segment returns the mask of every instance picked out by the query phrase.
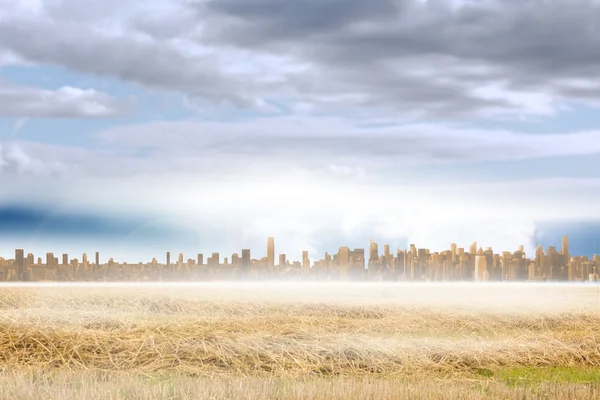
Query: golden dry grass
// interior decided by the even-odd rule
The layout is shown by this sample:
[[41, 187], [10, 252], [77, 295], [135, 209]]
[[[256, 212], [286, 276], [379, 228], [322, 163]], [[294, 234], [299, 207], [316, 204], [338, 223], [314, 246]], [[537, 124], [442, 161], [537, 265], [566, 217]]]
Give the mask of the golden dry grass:
[[249, 289], [238, 286], [219, 285], [144, 287], [92, 287], [0, 288], [0, 396], [11, 398], [287, 398], [315, 399], [330, 398], [437, 398], [442, 389], [445, 398], [588, 398], [599, 398], [597, 381], [546, 377], [531, 385], [509, 385], [504, 377], [509, 369], [541, 369], [560, 366], [588, 372], [586, 379], [600, 371], [600, 313], [594, 302], [595, 291], [588, 287], [549, 290], [533, 287], [489, 289], [456, 286], [455, 290], [468, 290], [463, 302], [456, 302], [457, 296], [434, 287], [407, 288], [388, 286], [343, 286], [301, 285], [294, 288], [275, 283]]
[[414, 380], [387, 380], [375, 378], [331, 379], [314, 377], [290, 380], [276, 378], [236, 377], [226, 379], [221, 377], [194, 377], [178, 375], [160, 376], [151, 376], [129, 373], [106, 373], [90, 372], [42, 374], [35, 370], [6, 373], [2, 375], [0, 382], [0, 398], [15, 399], [90, 399], [94, 400], [113, 399], [207, 399], [215, 400], [234, 399], [260, 400], [265, 399], [295, 399], [310, 400], [343, 399], [380, 400], [420, 399], [424, 400], [453, 399], [473, 400], [480, 399], [567, 399], [584, 400], [600, 398], [600, 392], [597, 386], [582, 384], [554, 383], [542, 383], [538, 385], [512, 387], [496, 381], [418, 379]]

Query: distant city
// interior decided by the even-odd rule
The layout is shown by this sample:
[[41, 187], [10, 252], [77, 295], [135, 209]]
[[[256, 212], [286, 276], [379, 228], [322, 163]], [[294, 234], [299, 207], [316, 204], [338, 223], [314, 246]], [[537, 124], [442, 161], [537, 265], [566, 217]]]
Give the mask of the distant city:
[[150, 262], [133, 264], [117, 262], [111, 258], [106, 262], [101, 262], [100, 255], [97, 251], [91, 261], [85, 253], [81, 259], [70, 259], [68, 254], [63, 254], [60, 260], [51, 253], [46, 253], [45, 262], [31, 254], [26, 255], [23, 249], [15, 250], [15, 259], [0, 258], [0, 281], [19, 281], [41, 282], [64, 281], [112, 281], [225, 280], [259, 280], [280, 279], [303, 280], [376, 281], [597, 281], [600, 264], [600, 257], [595, 254], [591, 260], [586, 256], [573, 256], [569, 254], [569, 241], [566, 235], [562, 240], [562, 248], [550, 247], [545, 251], [538, 245], [533, 259], [527, 258], [523, 246], [514, 252], [493, 253], [492, 248], [478, 248], [476, 241], [467, 251], [452, 244], [448, 250], [433, 253], [425, 248], [418, 248], [412, 243], [408, 249], [397, 250], [396, 254], [390, 253], [390, 245], [384, 245], [382, 255], [377, 243], [371, 240], [368, 252], [360, 248], [351, 250], [347, 247], [340, 247], [336, 255], [325, 253], [322, 259], [311, 262], [307, 251], [303, 251], [301, 261], [290, 261], [284, 253], [275, 258], [275, 238], [267, 238], [265, 258], [253, 259], [248, 248], [222, 260], [219, 253], [213, 253], [204, 261], [204, 254], [197, 254], [196, 258], [184, 260], [184, 255], [180, 254], [175, 262], [168, 251], [160, 262], [155, 258]]

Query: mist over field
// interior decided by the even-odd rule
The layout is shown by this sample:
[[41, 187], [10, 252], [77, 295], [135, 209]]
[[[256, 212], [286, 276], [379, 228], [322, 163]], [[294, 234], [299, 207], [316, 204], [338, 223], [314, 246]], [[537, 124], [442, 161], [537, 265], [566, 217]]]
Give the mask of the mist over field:
[[294, 304], [317, 303], [336, 305], [423, 307], [434, 309], [459, 309], [514, 313], [522, 311], [541, 312], [600, 311], [600, 283], [492, 283], [470, 282], [459, 283], [433, 282], [428, 283], [378, 282], [351, 283], [347, 282], [307, 282], [269, 281], [265, 282], [151, 282], [137, 283], [133, 282], [55, 283], [1, 283], [0, 288], [26, 289], [29, 293], [45, 296], [57, 291], [63, 296], [109, 295], [125, 296], [152, 295], [199, 301], [262, 302], [289, 303]]

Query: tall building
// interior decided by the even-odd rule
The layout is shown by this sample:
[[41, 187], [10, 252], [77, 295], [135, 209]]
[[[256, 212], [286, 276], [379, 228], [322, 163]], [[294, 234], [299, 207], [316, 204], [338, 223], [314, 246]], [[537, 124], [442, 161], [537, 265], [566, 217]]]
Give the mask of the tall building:
[[348, 247], [340, 247], [338, 253], [337, 258], [339, 277], [340, 280], [349, 280], [349, 272], [350, 252]]
[[561, 254], [564, 255], [569, 255], [569, 242], [568, 235], [565, 235], [562, 239], [562, 243]]
[[353, 279], [361, 279], [364, 277], [365, 269], [365, 249], [355, 248], [352, 252], [351, 258], [352, 268], [352, 275]]
[[49, 267], [56, 267], [58, 263], [58, 260], [54, 257], [53, 253], [47, 253], [46, 256], [46, 265]]
[[219, 267], [220, 263], [220, 254], [217, 252], [213, 252], [211, 256], [212, 257], [209, 257], [207, 261], [207, 265], [210, 267]]
[[241, 264], [243, 268], [249, 268], [251, 265], [251, 253], [250, 249], [242, 249], [242, 257]]
[[204, 262], [203, 264], [203, 254], [198, 254], [197, 257], [197, 262], [198, 266], [203, 266]]
[[406, 278], [406, 251], [401, 250], [397, 250], [396, 270], [398, 278], [402, 277], [403, 279]]
[[280, 254], [279, 257], [279, 266], [281, 267], [285, 267], [286, 265], [286, 255], [284, 254]]
[[302, 268], [304, 273], [309, 273], [310, 271], [310, 262], [309, 255], [308, 251], [303, 251], [302, 256]]
[[65, 266], [69, 265], [69, 259], [68, 254], [63, 254], [62, 257], [62, 265]]
[[274, 238], [270, 236], [267, 240], [267, 268], [271, 268], [274, 267], [275, 257]]
[[472, 243], [469, 249], [469, 254], [477, 254], [477, 242], [473, 242], [475, 243]]
[[166, 255], [166, 261], [165, 268], [169, 268], [171, 264], [170, 256], [170, 252], [167, 252]]
[[95, 255], [95, 262], [96, 268], [99, 268], [100, 266], [100, 259], [99, 252], [96, 252]]
[[484, 281], [488, 280], [489, 276], [488, 269], [488, 260], [486, 257], [486, 255], [481, 248], [477, 252], [474, 261], [474, 281]]
[[542, 246], [540, 245], [542, 244], [538, 245], [536, 249], [535, 266], [535, 277], [542, 276], [543, 272], [543, 262], [544, 252]]
[[378, 248], [378, 244], [372, 239], [370, 240], [369, 259], [369, 263], [373, 263], [378, 261], [379, 257]]
[[451, 254], [451, 261], [454, 262], [456, 261], [457, 253], [457, 247], [456, 243], [452, 243], [450, 248]]
[[16, 249], [15, 253], [16, 275], [18, 280], [23, 280], [25, 272], [24, 257], [24, 250], [22, 249]]

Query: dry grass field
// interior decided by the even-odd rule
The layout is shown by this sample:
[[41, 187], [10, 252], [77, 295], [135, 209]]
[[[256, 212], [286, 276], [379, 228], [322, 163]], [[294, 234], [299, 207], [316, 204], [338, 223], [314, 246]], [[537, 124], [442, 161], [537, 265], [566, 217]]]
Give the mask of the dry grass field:
[[21, 399], [329, 399], [400, 399], [481, 398], [520, 399], [539, 398], [600, 399], [600, 288], [592, 285], [474, 284], [303, 284], [271, 283], [144, 284], [0, 286], [0, 398]]

